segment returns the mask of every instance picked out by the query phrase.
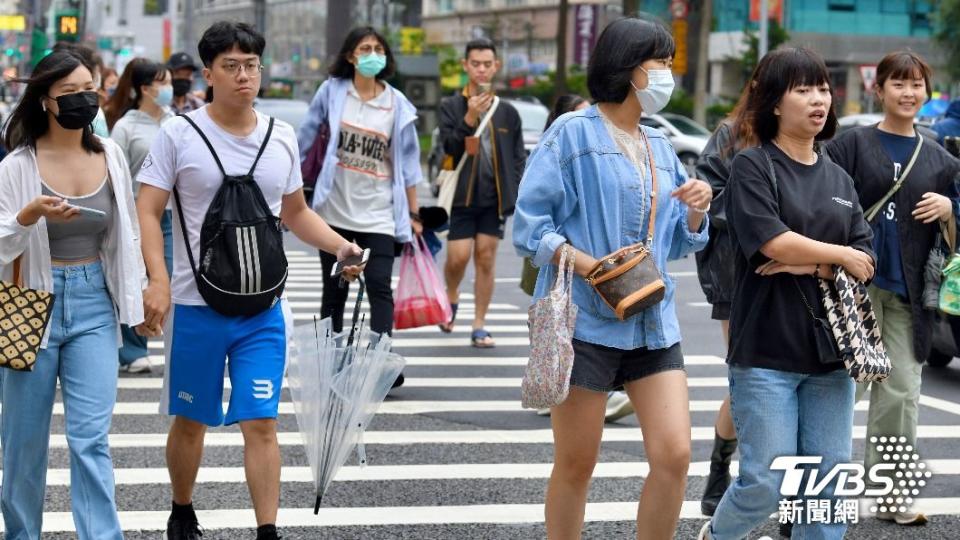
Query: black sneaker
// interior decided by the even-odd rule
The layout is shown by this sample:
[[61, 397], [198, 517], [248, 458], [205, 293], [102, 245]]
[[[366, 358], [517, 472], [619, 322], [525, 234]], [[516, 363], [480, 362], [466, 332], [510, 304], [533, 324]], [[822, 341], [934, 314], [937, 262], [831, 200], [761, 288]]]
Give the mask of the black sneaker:
[[394, 389], [400, 387], [404, 384], [405, 378], [403, 374], [404, 373], [400, 373], [393, 383], [390, 389]]
[[176, 519], [172, 517], [168, 519], [166, 540], [199, 540], [203, 535], [203, 531], [196, 520], [188, 519]]

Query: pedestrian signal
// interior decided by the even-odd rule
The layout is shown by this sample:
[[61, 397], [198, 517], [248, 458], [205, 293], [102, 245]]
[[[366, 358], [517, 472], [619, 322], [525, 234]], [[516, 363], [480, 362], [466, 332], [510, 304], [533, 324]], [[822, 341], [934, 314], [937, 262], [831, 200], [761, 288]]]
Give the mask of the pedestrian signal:
[[79, 16], [75, 14], [59, 14], [56, 19], [56, 37], [57, 41], [77, 41], [79, 34]]

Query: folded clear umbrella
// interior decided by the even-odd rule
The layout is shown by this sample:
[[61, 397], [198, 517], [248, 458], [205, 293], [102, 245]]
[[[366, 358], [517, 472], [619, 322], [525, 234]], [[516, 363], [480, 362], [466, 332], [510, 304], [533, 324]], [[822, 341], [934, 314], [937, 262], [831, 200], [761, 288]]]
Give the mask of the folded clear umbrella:
[[339, 469], [356, 445], [360, 466], [366, 465], [362, 434], [404, 366], [404, 358], [390, 352], [391, 338], [368, 331], [359, 315], [364, 288], [362, 279], [350, 331], [334, 334], [330, 318], [315, 321], [295, 327], [289, 358], [287, 377], [298, 424], [312, 471], [316, 493], [315, 514], [319, 511], [323, 496]]

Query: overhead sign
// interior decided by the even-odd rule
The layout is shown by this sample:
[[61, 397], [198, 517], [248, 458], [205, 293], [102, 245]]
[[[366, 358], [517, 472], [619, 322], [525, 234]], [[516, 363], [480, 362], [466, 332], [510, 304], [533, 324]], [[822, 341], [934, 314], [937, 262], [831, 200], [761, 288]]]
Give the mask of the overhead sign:
[[877, 65], [860, 65], [859, 68], [866, 92], [872, 92], [876, 81], [876, 73]]
[[777, 20], [779, 24], [783, 25], [783, 0], [750, 0], [750, 22], [760, 22], [760, 12], [761, 2], [767, 2], [767, 12], [768, 20], [773, 19]]
[[675, 52], [672, 71], [677, 75], [685, 75], [688, 70], [688, 54], [687, 43], [688, 21], [684, 19], [675, 19], [672, 24], [672, 31], [675, 44]]
[[0, 15], [0, 31], [24, 31], [26, 28], [25, 16], [21, 15]]

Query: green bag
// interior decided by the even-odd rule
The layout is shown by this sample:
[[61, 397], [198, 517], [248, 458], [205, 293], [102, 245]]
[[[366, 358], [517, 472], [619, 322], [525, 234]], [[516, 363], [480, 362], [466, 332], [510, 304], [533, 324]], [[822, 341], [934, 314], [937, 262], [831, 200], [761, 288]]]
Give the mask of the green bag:
[[960, 315], [960, 255], [953, 253], [942, 271], [943, 278], [940, 289], [939, 303], [939, 307], [942, 312], [952, 315]]
[[539, 272], [539, 269], [532, 264], [532, 260], [528, 257], [524, 257], [520, 282], [520, 288], [526, 293], [531, 296], [533, 296], [537, 281]]

